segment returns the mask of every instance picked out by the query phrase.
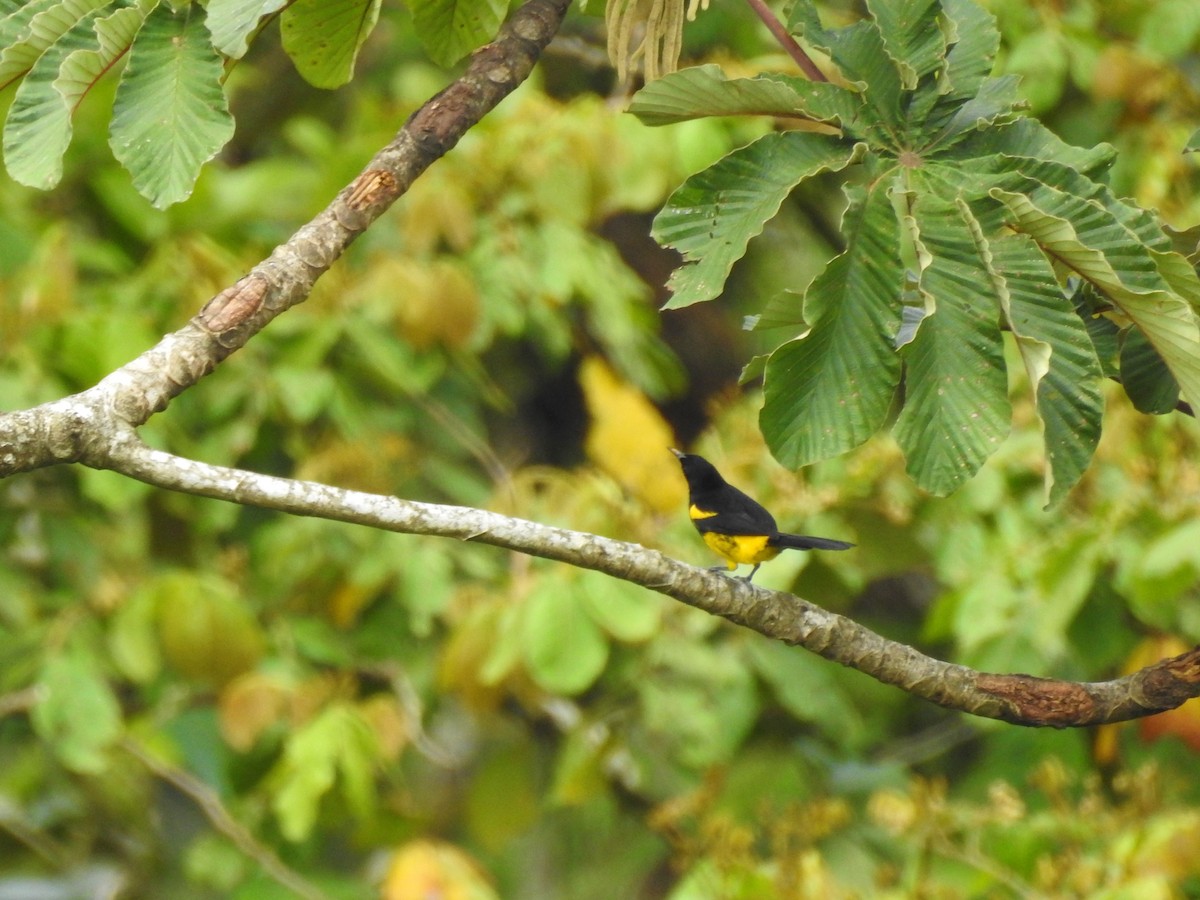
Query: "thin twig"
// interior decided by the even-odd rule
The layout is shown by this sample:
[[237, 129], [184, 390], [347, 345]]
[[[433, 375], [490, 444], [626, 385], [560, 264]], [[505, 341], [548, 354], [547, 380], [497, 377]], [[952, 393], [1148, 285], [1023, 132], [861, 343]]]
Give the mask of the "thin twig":
[[0, 831], [5, 832], [16, 841], [24, 845], [52, 866], [63, 871], [68, 867], [71, 857], [70, 853], [51, 836], [28, 819], [17, 805], [0, 797]]
[[159, 760], [139, 743], [131, 738], [124, 738], [120, 743], [121, 747], [140, 762], [156, 777], [174, 787], [194, 802], [217, 831], [226, 837], [248, 857], [258, 864], [267, 875], [288, 890], [305, 900], [330, 900], [327, 895], [281, 861], [271, 849], [260, 842], [249, 829], [235, 819], [212, 788], [188, 772]]
[[764, 0], [747, 0], [748, 4], [784, 49], [798, 65], [809, 79], [819, 82], [827, 82], [828, 78], [817, 66], [775, 15]]

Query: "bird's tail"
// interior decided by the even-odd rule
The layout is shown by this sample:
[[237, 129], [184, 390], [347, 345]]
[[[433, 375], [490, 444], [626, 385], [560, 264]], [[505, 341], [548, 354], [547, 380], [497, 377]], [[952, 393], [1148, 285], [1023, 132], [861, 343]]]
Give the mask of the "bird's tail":
[[773, 546], [784, 548], [806, 550], [811, 549], [834, 550], [846, 550], [856, 546], [852, 543], [825, 538], [784, 533], [778, 533], [768, 542]]

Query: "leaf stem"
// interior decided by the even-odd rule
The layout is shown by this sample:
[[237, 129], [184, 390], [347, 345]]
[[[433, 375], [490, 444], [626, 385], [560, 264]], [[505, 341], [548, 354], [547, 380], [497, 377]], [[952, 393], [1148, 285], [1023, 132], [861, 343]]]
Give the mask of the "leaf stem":
[[748, 4], [784, 49], [798, 65], [809, 79], [818, 82], [827, 82], [828, 79], [775, 15], [764, 0], [747, 0]]

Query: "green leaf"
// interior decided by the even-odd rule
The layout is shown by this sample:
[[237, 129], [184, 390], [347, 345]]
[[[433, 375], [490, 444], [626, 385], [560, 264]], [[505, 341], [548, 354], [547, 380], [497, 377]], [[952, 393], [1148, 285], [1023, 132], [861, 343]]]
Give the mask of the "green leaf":
[[580, 574], [579, 586], [583, 608], [596, 624], [618, 640], [633, 643], [646, 641], [656, 633], [660, 626], [662, 608], [657, 595], [624, 581], [592, 573]]
[[946, 56], [943, 88], [947, 99], [960, 101], [975, 96], [981, 86], [991, 73], [1000, 41], [1000, 35], [994, 16], [972, 0], [942, 0], [942, 7], [950, 34], [948, 40], [950, 48]]
[[[597, 741], [595, 733], [586, 726], [572, 729], [565, 734], [555, 761], [553, 779], [550, 796], [557, 805], [580, 805], [605, 794], [610, 786], [605, 764], [609, 749], [605, 744]], [[505, 797], [511, 796], [512, 790], [511, 781], [506, 781], [504, 788]], [[504, 821], [512, 821], [511, 811], [505, 806], [502, 816]]]
[[94, 48], [73, 51], [64, 61], [54, 85], [67, 107], [74, 110], [84, 97], [130, 47], [148, 12], [156, 0], [139, 0], [135, 5], [123, 8], [95, 21], [97, 44]]
[[263, 19], [284, 7], [288, 0], [209, 0], [207, 24], [211, 34], [213, 45], [222, 53], [231, 58], [241, 58], [248, 48], [248, 38]]
[[1159, 273], [1174, 292], [1186, 301], [1193, 311], [1200, 315], [1200, 276], [1191, 258], [1175, 248], [1176, 237], [1172, 235], [1169, 239], [1172, 250], [1151, 249], [1150, 254], [1158, 268]]
[[1166, 364], [1150, 342], [1140, 330], [1132, 328], [1126, 331], [1121, 345], [1119, 366], [1122, 385], [1137, 410], [1143, 413], [1160, 415], [1174, 411], [1179, 400], [1179, 387]]
[[634, 97], [628, 110], [647, 125], [658, 126], [709, 116], [763, 115], [809, 119], [832, 124], [851, 123], [862, 113], [861, 100], [855, 93], [833, 84], [777, 74], [765, 74], [750, 78], [727, 79], [719, 66], [710, 64], [685, 69], [666, 75], [647, 84]]
[[[487, 747], [473, 759], [470, 783], [463, 786], [466, 792], [465, 800], [459, 800], [465, 807], [458, 815], [460, 824], [475, 846], [498, 848], [520, 839], [536, 826], [544, 808], [547, 757], [535, 752], [529, 739], [522, 741], [507, 737], [488, 742]], [[467, 884], [450, 877], [448, 868], [442, 868], [443, 881], [450, 889], [443, 893], [444, 900], [451, 900], [455, 894], [463, 900], [499, 900], [498, 895], [488, 892], [472, 892]], [[591, 734], [590, 729], [583, 724], [561, 736], [568, 745], [577, 733]], [[470, 868], [466, 858], [462, 861]]]
[[522, 625], [524, 609], [516, 607], [506, 607], [497, 614], [491, 623], [493, 627], [493, 636], [484, 659], [480, 661], [479, 674], [481, 682], [486, 685], [495, 686], [510, 675], [519, 663], [524, 646]]
[[647, 674], [637, 684], [644, 726], [655, 736], [655, 741], [686, 765], [698, 769], [729, 760], [733, 755], [758, 717], [760, 705], [753, 676], [742, 655], [727, 645], [715, 647], [689, 639], [665, 637], [648, 645], [646, 654]]
[[759, 676], [767, 683], [780, 705], [799, 721], [810, 723], [836, 741], [839, 748], [862, 747], [866, 730], [865, 721], [852, 696], [841, 684], [837, 673], [813, 654], [803, 652], [777, 641], [753, 639], [746, 643], [747, 654]]
[[[980, 170], [997, 172], [1010, 171], [1024, 160], [1053, 160], [1060, 166], [1074, 170], [1077, 175], [1096, 177], [1102, 175], [1116, 160], [1116, 151], [1111, 145], [1102, 143], [1090, 148], [1075, 147], [1064, 142], [1042, 124], [1030, 118], [1021, 118], [1015, 121], [976, 131], [967, 131], [967, 137], [942, 159], [946, 161], [970, 160], [974, 163], [970, 167], [946, 166], [957, 174], [966, 189], [972, 180], [979, 182]], [[978, 196], [987, 192], [977, 183], [972, 195]], [[991, 157], [986, 167], [983, 159]]]
[[1145, 231], [1139, 218], [1105, 206], [1040, 184], [1023, 193], [994, 187], [990, 193], [1007, 207], [1014, 226], [1032, 236], [1047, 251], [1094, 284], [1137, 325], [1169, 367], [1187, 400], [1194, 406], [1200, 406], [1200, 330], [1190, 300], [1200, 287], [1185, 261], [1175, 253], [1154, 253], [1141, 242]]
[[[4, 18], [5, 27], [0, 33], [12, 39], [4, 41], [0, 59], [0, 86], [5, 86], [31, 70], [42, 55], [85, 20], [91, 21], [91, 14], [113, 0], [62, 0], [57, 3], [49, 4], [38, 2], [28, 4], [18, 14]], [[63, 54], [61, 50], [54, 55], [60, 60]]]
[[548, 585], [533, 592], [526, 603], [523, 627], [523, 655], [531, 677], [542, 688], [552, 693], [572, 696], [589, 688], [601, 674], [608, 659], [608, 644], [595, 622], [585, 611], [580, 599], [556, 585]]
[[43, 36], [46, 48], [43, 53], [38, 43], [30, 45], [40, 54], [16, 92], [4, 128], [3, 145], [6, 168], [13, 179], [28, 186], [43, 189], [53, 188], [62, 177], [62, 157], [71, 140], [72, 130], [71, 118], [72, 108], [67, 99], [55, 88], [55, 81], [65, 60], [73, 53], [93, 49], [98, 42], [92, 26], [99, 14], [95, 9], [76, 16], [85, 6], [81, 3], [43, 13], [34, 20], [34, 26], [53, 24], [37, 32]]
[[161, 573], [145, 589], [154, 593], [161, 646], [168, 662], [183, 675], [218, 687], [255, 666], [263, 654], [265, 639], [257, 621], [241, 600], [234, 584], [211, 572], [180, 569]]
[[1035, 112], [1042, 113], [1051, 110], [1061, 99], [1068, 80], [1069, 68], [1069, 56], [1063, 33], [1058, 29], [1035, 29], [1018, 39], [1011, 48], [1007, 56], [1005, 67], [1008, 72], [1021, 78], [1022, 91]]
[[1006, 235], [986, 243], [988, 265], [1000, 308], [1019, 347], [1034, 394], [1037, 411], [1042, 423], [1048, 465], [1045, 478], [1047, 504], [1055, 504], [1077, 483], [1091, 461], [1100, 436], [1104, 401], [1101, 389], [1102, 370], [1083, 321], [1059, 288], [1052, 268], [1032, 239], [1024, 235]]
[[1190, 568], [1194, 584], [1194, 574], [1200, 570], [1200, 521], [1191, 521], [1172, 527], [1147, 545], [1138, 565], [1138, 571], [1141, 576], [1157, 578], [1174, 573], [1182, 567]]
[[282, 45], [303, 78], [316, 87], [331, 89], [350, 82], [359, 51], [374, 28], [378, 18], [380, 0], [296, 0], [281, 15]]
[[500, 0], [412, 0], [409, 5], [418, 37], [432, 59], [439, 64], [446, 66], [453, 64], [483, 44], [494, 38], [507, 10], [507, 3]]
[[1195, 603], [1181, 602], [1189, 594], [1194, 594], [1200, 563], [1200, 522], [1191, 521], [1172, 527], [1138, 548], [1116, 572], [1116, 587], [1128, 598], [1129, 610], [1139, 619], [1157, 628], [1170, 631], [1178, 629], [1186, 612]]
[[762, 333], [780, 330], [786, 332], [786, 338], [789, 339], [799, 333], [807, 332], [810, 328], [803, 315], [804, 295], [795, 291], [784, 290], [770, 298], [759, 313], [745, 317], [743, 321], [743, 329]]
[[[1032, 194], [1038, 194], [1045, 200], [1066, 199], [1073, 209], [1072, 221], [1079, 227], [1093, 232], [1097, 241], [1115, 240], [1119, 232], [1112, 230], [1114, 224], [1127, 233], [1120, 235], [1127, 244], [1131, 235], [1137, 245], [1127, 257], [1116, 256], [1116, 252], [1126, 252], [1126, 248], [1119, 242], [1115, 249], [1104, 251], [1120, 265], [1150, 271], [1149, 282], [1160, 286], [1166, 276], [1156, 254], [1170, 252], [1173, 248], [1172, 240], [1166, 233], [1160, 220], [1152, 213], [1134, 204], [1117, 198], [1105, 184], [1080, 173], [1076, 167], [1059, 160], [1016, 160], [1008, 161], [1014, 170], [1025, 176], [1024, 189]], [[1189, 268], [1192, 284], [1197, 284], [1194, 273]], [[1148, 255], [1149, 262], [1142, 260], [1143, 255]]]
[[64, 766], [76, 772], [95, 774], [105, 769], [105, 752], [121, 734], [121, 712], [113, 693], [95, 663], [88, 657], [75, 652], [58, 652], [48, 656], [39, 678], [40, 699], [31, 712], [31, 721], [38, 734]]
[[887, 186], [878, 184], [845, 215], [850, 241], [848, 249], [829, 264], [810, 285], [804, 297], [803, 317], [812, 327], [806, 335], [781, 345], [767, 361], [760, 426], [773, 454], [784, 465], [795, 468], [842, 453], [864, 442], [884, 424], [900, 375], [900, 361], [892, 342], [899, 328], [903, 270], [896, 248], [899, 242], [898, 226]]
[[340, 742], [337, 764], [341, 793], [352, 813], [360, 820], [369, 820], [376, 806], [377, 788], [375, 781], [375, 769], [379, 750], [375, 734], [358, 709], [347, 708], [341, 716], [342, 721], [337, 723]]
[[996, 300], [986, 264], [960, 208], [926, 196], [918, 198], [912, 216], [921, 259], [919, 288], [933, 312], [922, 321], [912, 342], [904, 348], [907, 375], [905, 405], [895, 425], [895, 435], [906, 457], [909, 473], [920, 486], [934, 494], [945, 495], [975, 474], [1008, 433], [1010, 411], [1001, 337], [995, 323]]
[[677, 308], [712, 299], [719, 294], [734, 263], [744, 255], [749, 239], [760, 233], [765, 222], [776, 214], [784, 198], [803, 180], [825, 171], [839, 171], [858, 159], [860, 147], [826, 135], [791, 132], [768, 135], [730, 154], [711, 167], [689, 178], [672, 196], [655, 221], [654, 234], [659, 243], [678, 249], [688, 262], [673, 274], [668, 285], [674, 294], [665, 307]]
[[1184, 152], [1193, 152], [1200, 151], [1200, 129], [1197, 129], [1190, 137], [1184, 148]]
[[273, 789], [270, 794], [272, 808], [284, 837], [293, 842], [300, 842], [310, 836], [316, 821], [321, 800], [333, 789], [339, 772], [343, 779], [343, 791], [353, 809], [368, 810], [373, 804], [373, 785], [370, 779], [374, 766], [375, 742], [368, 726], [356, 710], [342, 703], [328, 706], [315, 718], [292, 733], [287, 740], [282, 757], [269, 776]]
[[117, 91], [110, 131], [110, 145], [118, 161], [131, 173], [135, 187], [157, 207], [162, 208], [189, 197], [202, 164], [213, 157], [233, 134], [234, 125], [221, 83], [223, 72], [222, 60], [209, 41], [201, 6], [192, 6], [178, 15], [163, 3], [150, 14], [135, 39]]
[[134, 682], [141, 683], [149, 682], [159, 674], [162, 668], [162, 657], [156, 624], [157, 610], [157, 595], [153, 589], [142, 588], [130, 595], [111, 618], [107, 637], [110, 655], [114, 664], [123, 676]]
[[[941, 152], [958, 141], [969, 137], [1011, 115], [1019, 104], [1017, 90], [1019, 79], [1013, 76], [986, 79], [978, 91], [963, 103], [944, 103], [930, 115], [921, 132], [933, 134]], [[953, 114], [943, 127], [944, 116], [938, 114], [953, 110]]]
[[940, 5], [936, 0], [867, 0], [867, 7], [877, 23], [885, 51], [898, 71], [902, 87], [909, 91], [914, 90], [921, 79], [939, 68], [946, 53], [946, 39], [938, 24]]
[[1163, 59], [1174, 60], [1184, 56], [1193, 49], [1200, 35], [1200, 6], [1191, 0], [1160, 0], [1149, 5], [1141, 19], [1137, 44], [1140, 49]]
[[[27, 51], [19, 46], [31, 40], [32, 36], [30, 25], [35, 17], [58, 6], [59, 0], [30, 0], [13, 9], [0, 8], [0, 47], [4, 47], [4, 52], [0, 54], [0, 61], [7, 57], [10, 47], [13, 54], [27, 55]], [[11, 79], [11, 74], [8, 79], [0, 83], [0, 87], [8, 85]], [[21, 68], [18, 72], [26, 70]]]
[[[1120, 327], [1108, 316], [1101, 314], [1097, 306], [1096, 292], [1085, 282], [1072, 295], [1073, 306], [1083, 322], [1101, 367], [1104, 378], [1120, 378], [1119, 359], [1122, 334]], [[1111, 308], [1105, 300], [1104, 307]]]
[[872, 20], [862, 20], [842, 29], [826, 30], [821, 25], [816, 10], [808, 0], [801, 0], [792, 7], [788, 25], [789, 30], [802, 36], [814, 46], [825, 51], [847, 79], [854, 82], [862, 89], [865, 99], [884, 126], [874, 132], [880, 144], [893, 145], [893, 138], [886, 126], [902, 125], [901, 103], [902, 85], [900, 74], [887, 53], [878, 24]]

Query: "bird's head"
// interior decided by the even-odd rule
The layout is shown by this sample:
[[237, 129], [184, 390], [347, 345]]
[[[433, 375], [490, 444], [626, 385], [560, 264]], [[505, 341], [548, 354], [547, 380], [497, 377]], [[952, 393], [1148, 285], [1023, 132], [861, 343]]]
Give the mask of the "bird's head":
[[705, 459], [698, 455], [684, 453], [672, 448], [671, 451], [679, 461], [690, 490], [694, 492], [714, 489], [724, 485], [725, 481], [715, 467]]

